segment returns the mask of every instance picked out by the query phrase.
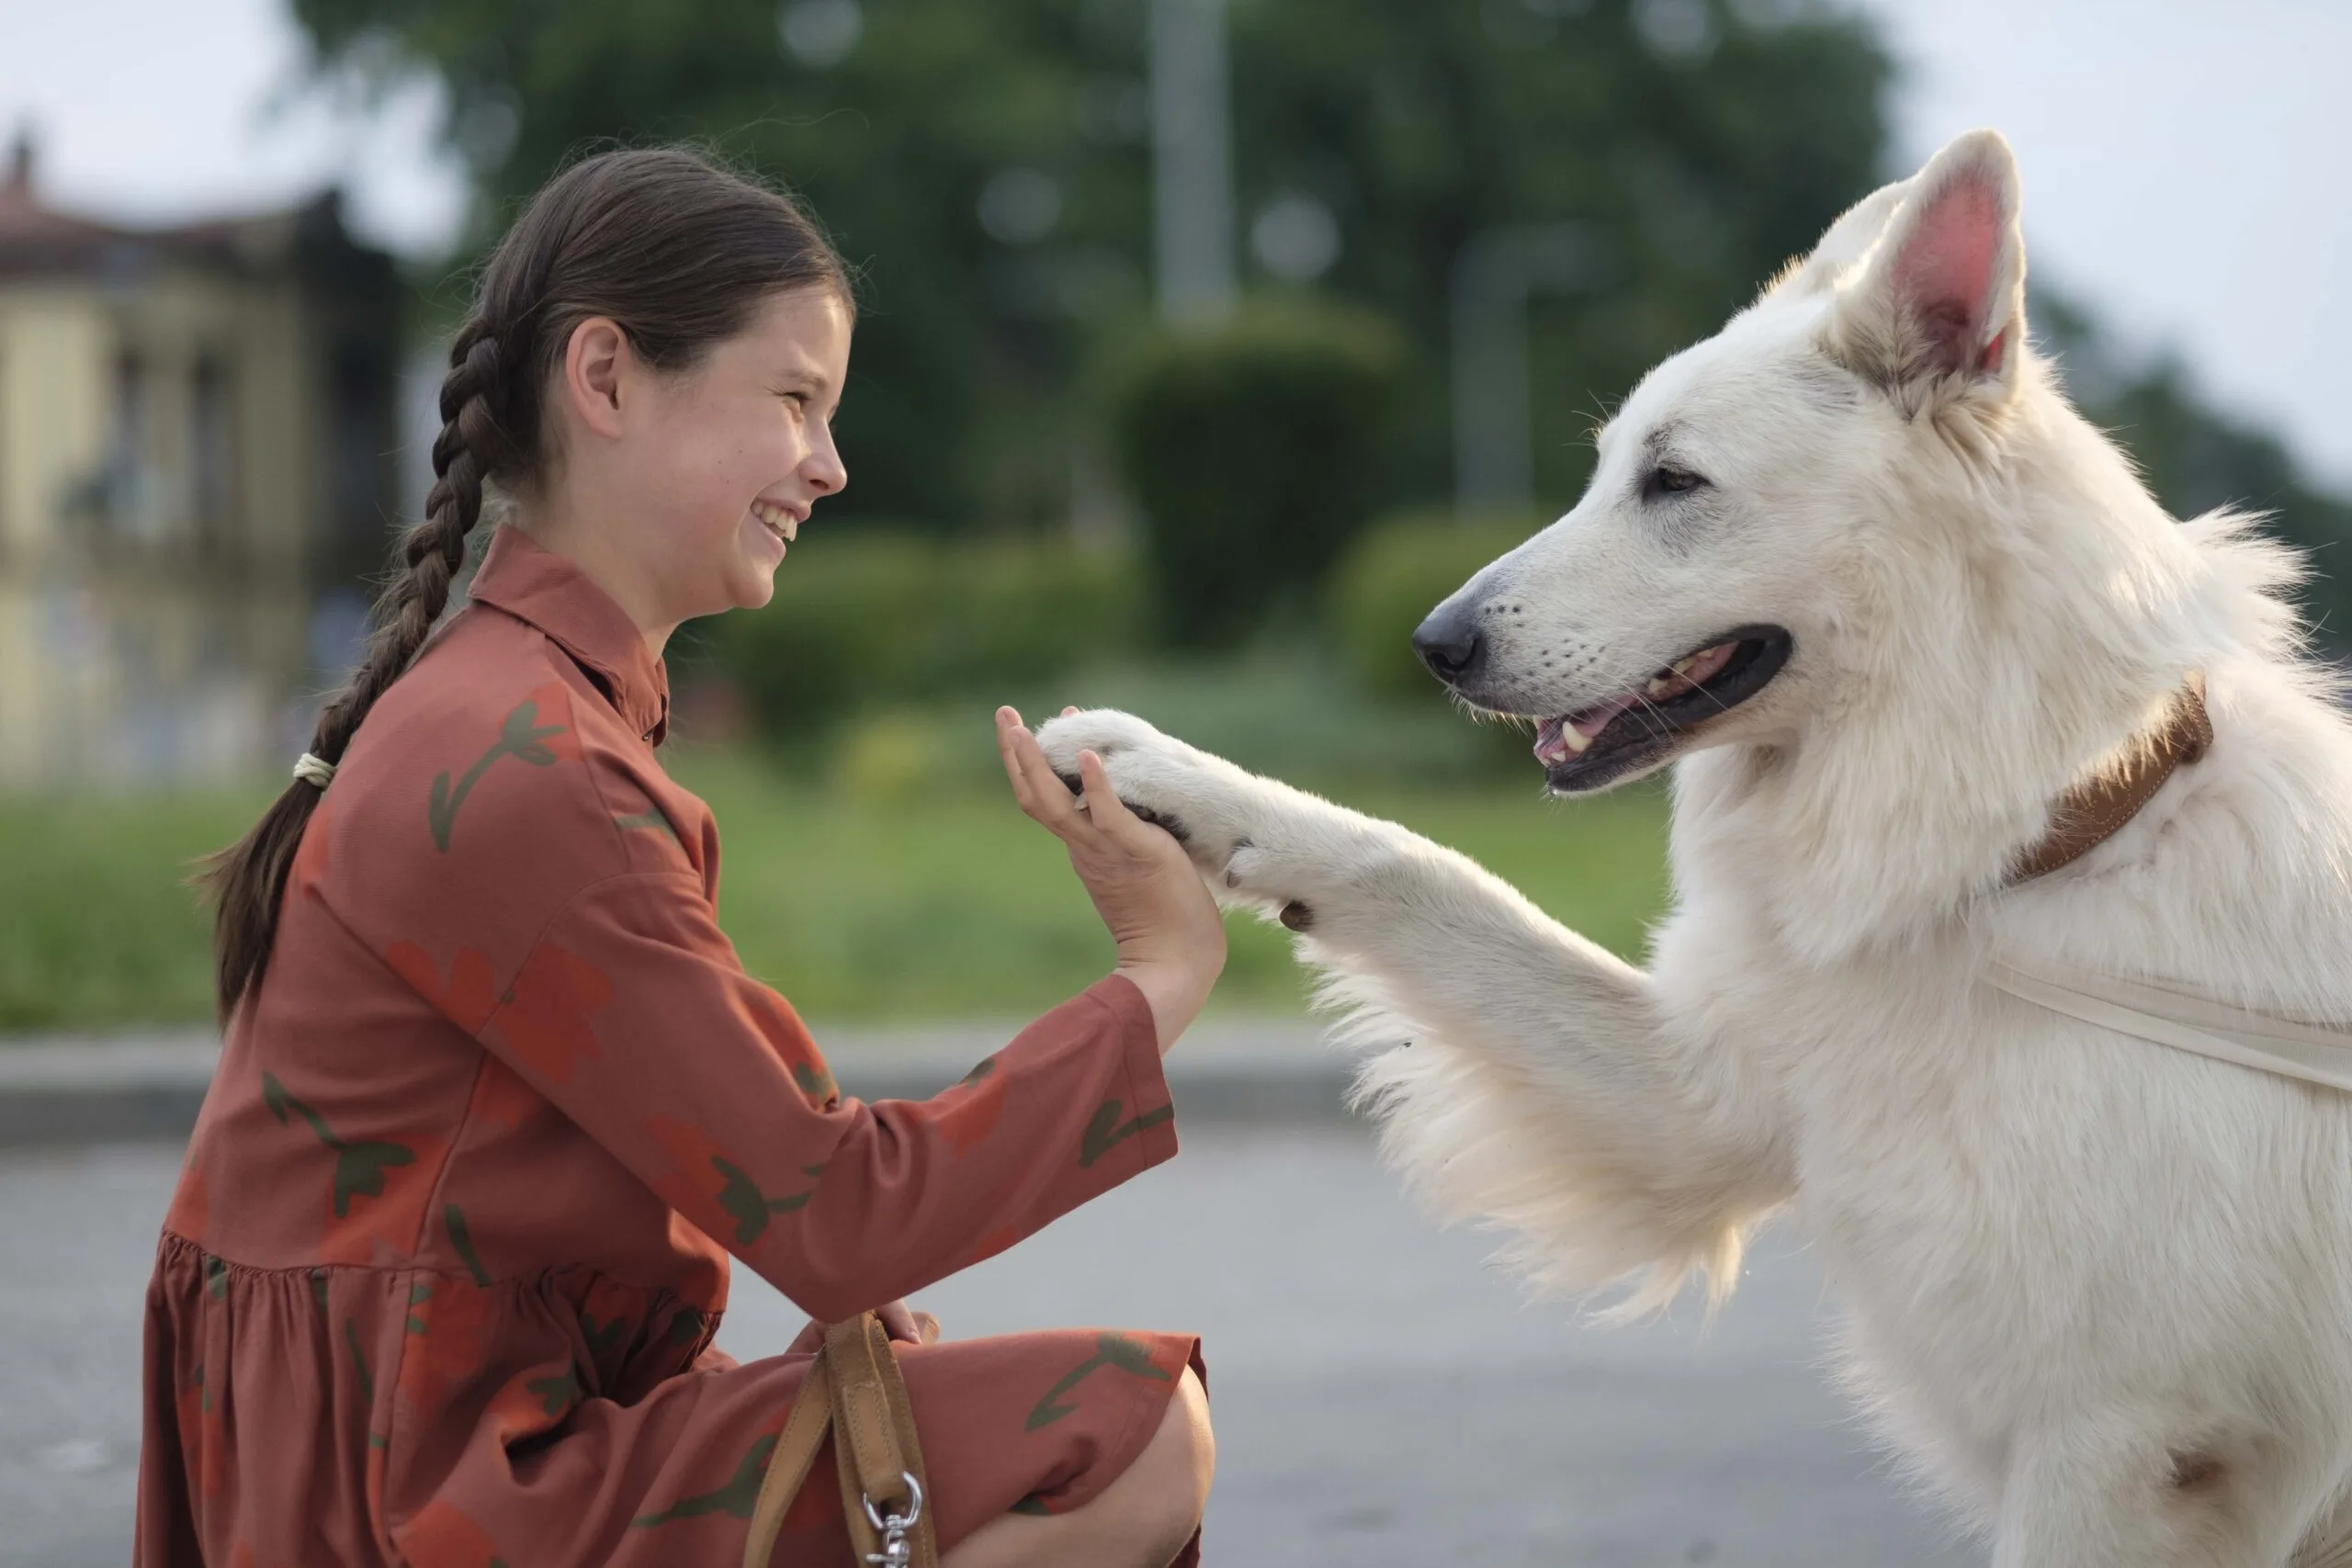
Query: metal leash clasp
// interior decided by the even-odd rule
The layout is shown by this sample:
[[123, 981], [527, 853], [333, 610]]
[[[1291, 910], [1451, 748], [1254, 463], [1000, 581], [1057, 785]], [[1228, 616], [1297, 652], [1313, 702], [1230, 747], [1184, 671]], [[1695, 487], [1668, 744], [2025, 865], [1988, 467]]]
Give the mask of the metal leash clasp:
[[865, 1562], [877, 1568], [908, 1568], [912, 1562], [912, 1546], [908, 1537], [921, 1517], [924, 1500], [920, 1483], [910, 1472], [901, 1472], [910, 1495], [905, 1514], [879, 1512], [870, 1495], [863, 1497], [863, 1506], [873, 1528], [881, 1537], [882, 1551], [865, 1554]]

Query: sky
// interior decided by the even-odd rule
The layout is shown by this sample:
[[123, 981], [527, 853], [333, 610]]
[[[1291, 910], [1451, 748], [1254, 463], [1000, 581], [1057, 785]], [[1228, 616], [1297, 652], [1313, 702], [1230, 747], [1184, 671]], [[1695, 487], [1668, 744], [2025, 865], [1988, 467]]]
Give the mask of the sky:
[[310, 56], [283, 0], [82, 0], [43, 5], [17, 0], [0, 22], [0, 138], [28, 123], [38, 136], [38, 186], [51, 203], [104, 218], [153, 221], [287, 204], [341, 176], [349, 195], [347, 215], [362, 234], [408, 254], [430, 254], [447, 243], [462, 216], [462, 171], [435, 145], [442, 103], [437, 85], [419, 79], [376, 106], [307, 86]]
[[2343, 164], [2352, 150], [2352, 98], [2342, 72], [2352, 52], [2352, 5], [2318, 0], [1858, 0], [1882, 20], [1906, 74], [1894, 106], [1899, 147], [1917, 162], [1953, 135], [1983, 124], [2001, 130], [2019, 156], [2029, 269], [2061, 286], [2143, 352], [2177, 351], [2207, 395], [2279, 431], [2314, 473], [2352, 491], [2352, 313], [2334, 310], [2337, 290], [2352, 283], [2352, 186]]
[[[1984, 124], [2004, 130], [2021, 158], [2030, 267], [2084, 302], [2142, 353], [2176, 352], [2213, 400], [2280, 432], [2316, 476], [2352, 491], [2352, 312], [2334, 310], [2334, 290], [2352, 276], [2352, 206], [2340, 162], [2352, 148], [2352, 96], [2339, 78], [2352, 50], [2352, 6], [2321, 0], [1840, 0], [1880, 18], [1905, 73], [1894, 104], [1899, 147], [1915, 163], [1953, 134]], [[409, 255], [434, 253], [455, 230], [463, 200], [458, 166], [435, 146], [440, 96], [421, 81], [372, 106], [304, 87], [305, 50], [278, 0], [76, 0], [68, 5], [16, 5], [0, 27], [0, 134], [28, 120], [40, 133], [41, 187], [54, 202], [103, 216], [151, 220], [285, 202], [340, 176], [358, 231]]]

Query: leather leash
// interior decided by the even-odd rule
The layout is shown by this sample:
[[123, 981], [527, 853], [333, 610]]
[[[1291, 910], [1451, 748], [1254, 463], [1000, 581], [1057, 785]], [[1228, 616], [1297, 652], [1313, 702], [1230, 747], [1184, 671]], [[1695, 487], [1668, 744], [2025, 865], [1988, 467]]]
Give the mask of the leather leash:
[[833, 1438], [844, 1513], [854, 1551], [861, 1562], [880, 1568], [936, 1568], [935, 1531], [923, 1484], [925, 1474], [911, 1412], [888, 1336], [875, 1313], [830, 1326], [776, 1441], [752, 1513], [743, 1560], [744, 1568], [768, 1568], [786, 1512], [798, 1493], [830, 1434]]

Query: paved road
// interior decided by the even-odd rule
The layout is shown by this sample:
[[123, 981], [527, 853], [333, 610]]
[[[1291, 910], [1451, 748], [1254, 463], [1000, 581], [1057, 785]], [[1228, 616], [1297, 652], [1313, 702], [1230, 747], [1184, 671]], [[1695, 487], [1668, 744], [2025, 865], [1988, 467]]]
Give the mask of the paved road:
[[[1188, 1132], [1185, 1156], [922, 1299], [959, 1336], [1064, 1322], [1194, 1328], [1205, 1336], [1221, 1469], [1208, 1526], [1208, 1560], [1226, 1568], [1422, 1568], [1451, 1562], [1637, 1568], [1693, 1563], [1755, 1568], [1981, 1563], [1899, 1495], [1815, 1370], [1829, 1314], [1801, 1256], [1767, 1248], [1719, 1324], [1702, 1336], [1689, 1319], [1615, 1332], [1577, 1327], [1559, 1307], [1523, 1307], [1510, 1282], [1485, 1268], [1477, 1236], [1438, 1233], [1408, 1210], [1357, 1131], [1255, 1129]], [[113, 1147], [0, 1157], [0, 1568], [112, 1568], [126, 1560], [136, 1446], [139, 1312], [155, 1228], [177, 1165], [171, 1148]], [[799, 1322], [783, 1299], [743, 1271], [722, 1343], [741, 1357], [779, 1348]]]

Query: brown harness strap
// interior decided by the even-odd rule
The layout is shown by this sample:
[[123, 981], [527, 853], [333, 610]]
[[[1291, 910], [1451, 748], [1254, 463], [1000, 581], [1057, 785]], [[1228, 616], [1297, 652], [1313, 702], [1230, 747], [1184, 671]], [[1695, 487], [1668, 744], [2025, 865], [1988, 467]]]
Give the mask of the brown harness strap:
[[2052, 808], [2051, 825], [2044, 837], [2025, 852], [2005, 880], [2008, 886], [2029, 881], [2068, 864], [2106, 840], [2137, 815], [2179, 765], [2201, 760], [2212, 743], [2213, 732], [2204, 703], [2202, 673], [2191, 672], [2173, 699], [2163, 723], [2132, 748], [2119, 768], [2087, 778], [2068, 789]]
[[843, 1504], [853, 1551], [861, 1562], [907, 1568], [936, 1568], [937, 1550], [931, 1509], [922, 1489], [924, 1472], [911, 1411], [887, 1331], [871, 1312], [829, 1328], [774, 1450], [753, 1509], [744, 1553], [744, 1568], [768, 1568], [786, 1513], [801, 1488], [830, 1432], [834, 1438]]

